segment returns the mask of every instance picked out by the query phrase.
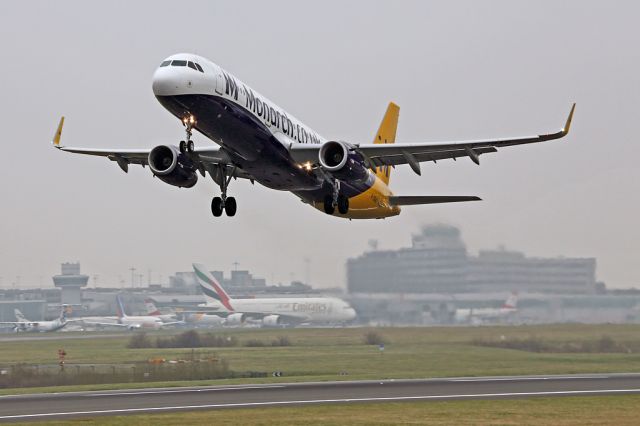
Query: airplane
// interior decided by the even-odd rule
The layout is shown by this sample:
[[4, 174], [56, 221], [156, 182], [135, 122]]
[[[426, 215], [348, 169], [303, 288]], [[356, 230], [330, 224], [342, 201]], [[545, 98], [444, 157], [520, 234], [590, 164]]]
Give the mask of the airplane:
[[455, 310], [454, 316], [455, 322], [461, 322], [472, 323], [493, 320], [499, 320], [511, 316], [517, 312], [518, 297], [517, 293], [511, 293], [504, 303], [500, 308], [459, 308]]
[[201, 290], [205, 298], [207, 307], [219, 309], [221, 315], [226, 315], [225, 325], [240, 325], [245, 323], [258, 321], [264, 326], [269, 327], [307, 323], [344, 323], [355, 319], [356, 315], [355, 310], [346, 302], [338, 298], [330, 297], [265, 298], [249, 299], [232, 299], [203, 264], [193, 264], [194, 271]]
[[14, 309], [14, 313], [16, 317], [17, 321], [11, 322], [0, 322], [0, 324], [13, 326], [15, 332], [52, 332], [60, 330], [70, 323], [77, 320], [68, 320], [66, 317], [66, 306], [63, 306], [59, 317], [53, 320], [45, 321], [31, 321], [26, 318], [19, 309]]
[[181, 324], [181, 321], [165, 322], [158, 316], [144, 315], [131, 316], [127, 315], [120, 295], [116, 295], [116, 299], [117, 303], [116, 307], [117, 321], [116, 323], [108, 322], [90, 321], [84, 320], [85, 324], [105, 326], [124, 327], [130, 330], [141, 329], [159, 329], [168, 325]]
[[[326, 139], [218, 65], [198, 55], [183, 53], [167, 57], [154, 72], [152, 83], [153, 93], [162, 106], [179, 119], [185, 129], [185, 138], [177, 145], [159, 145], [149, 149], [105, 149], [63, 146], [60, 140], [65, 117], [60, 120], [52, 142], [55, 147], [65, 152], [105, 157], [114, 162], [126, 173], [131, 163], [149, 167], [153, 175], [169, 185], [190, 189], [197, 183], [199, 173], [204, 178], [207, 172], [220, 188], [221, 196], [212, 197], [211, 208], [213, 216], [235, 216], [237, 209], [236, 199], [227, 193], [232, 179], [246, 179], [272, 189], [292, 192], [305, 203], [332, 216], [351, 219], [377, 219], [400, 215], [401, 206], [481, 200], [475, 196], [397, 196], [389, 188], [390, 169], [407, 163], [415, 173], [420, 175], [422, 162], [468, 157], [479, 166], [479, 156], [503, 147], [540, 142], [562, 138], [568, 134], [575, 107], [574, 103], [563, 128], [557, 132], [528, 136], [497, 139], [419, 143], [395, 143], [400, 106], [390, 102], [372, 144]], [[192, 139], [195, 130], [215, 144], [196, 148]]]
[[163, 314], [156, 306], [153, 300], [147, 297], [144, 301], [148, 316], [152, 316], [160, 318], [164, 322], [172, 322], [176, 320], [176, 314], [174, 313], [167, 314]]
[[184, 312], [184, 319], [185, 323], [200, 327], [211, 327], [220, 326], [225, 323], [225, 318], [219, 315], [212, 314], [208, 314], [204, 312]]

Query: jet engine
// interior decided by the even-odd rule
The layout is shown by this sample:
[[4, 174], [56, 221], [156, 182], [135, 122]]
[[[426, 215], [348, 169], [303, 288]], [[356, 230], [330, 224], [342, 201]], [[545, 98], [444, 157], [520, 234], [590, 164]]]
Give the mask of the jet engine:
[[164, 145], [159, 145], [152, 149], [148, 157], [149, 167], [155, 175], [164, 182], [174, 186], [189, 188], [194, 186], [197, 181], [196, 167], [193, 162], [186, 154], [180, 153], [178, 148], [174, 146]]
[[227, 316], [225, 321], [225, 325], [240, 325], [244, 324], [245, 320], [245, 315], [242, 313], [234, 313]]
[[351, 182], [365, 181], [369, 175], [364, 164], [364, 160], [361, 155], [354, 150], [350, 145], [344, 142], [334, 141], [328, 141], [323, 144], [319, 151], [319, 162], [323, 169], [339, 179]]
[[273, 327], [277, 326], [281, 324], [279, 315], [266, 315], [262, 320], [262, 325], [266, 327]]

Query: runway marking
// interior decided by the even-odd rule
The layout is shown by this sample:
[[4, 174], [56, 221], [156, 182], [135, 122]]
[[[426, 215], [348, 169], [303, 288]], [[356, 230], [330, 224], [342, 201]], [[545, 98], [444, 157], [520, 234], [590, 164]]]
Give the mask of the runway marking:
[[93, 393], [80, 396], [85, 397], [97, 397], [110, 396], [133, 395], [159, 394], [170, 393], [183, 393], [206, 392], [233, 390], [256, 389], [285, 388], [285, 385], [267, 385], [265, 386], [245, 386], [241, 387], [237, 386], [233, 387], [211, 388], [189, 389], [176, 389], [160, 390], [138, 391], [121, 392], [101, 393]]
[[558, 376], [536, 377], [516, 377], [518, 376], [510, 377], [484, 378], [469, 378], [451, 379], [448, 381], [455, 382], [483, 382], [506, 381], [525, 381], [548, 380], [555, 380], [594, 379], [606, 379], [611, 378], [608, 376], [597, 375], [595, 376]]
[[257, 407], [257, 406], [336, 403], [359, 402], [390, 401], [417, 400], [457, 399], [468, 398], [499, 397], [532, 396], [552, 396], [612, 393], [640, 393], [640, 388], [635, 389], [615, 389], [593, 390], [558, 391], [522, 392], [498, 393], [462, 394], [389, 397], [352, 398], [284, 401], [274, 401], [239, 403], [210, 404], [196, 405], [172, 406], [137, 408], [81, 411], [41, 413], [33, 414], [10, 415], [0, 416], [0, 420], [27, 418], [36, 418], [61, 416], [82, 415], [123, 414], [141, 412], [158, 412], [163, 411], [226, 408]]

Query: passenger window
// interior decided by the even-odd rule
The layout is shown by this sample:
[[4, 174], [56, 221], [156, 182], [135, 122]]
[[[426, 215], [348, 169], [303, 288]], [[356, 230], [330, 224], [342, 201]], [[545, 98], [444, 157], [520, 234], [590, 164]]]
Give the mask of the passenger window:
[[198, 70], [199, 71], [203, 73], [204, 73], [204, 72], [201, 66], [197, 63], [195, 63], [195, 65]]
[[195, 70], [197, 70], [197, 68], [196, 68], [194, 63], [190, 61], [189, 60], [188, 65], [189, 67]]
[[165, 61], [163, 61], [160, 66], [161, 67], [165, 67], [167, 66], [172, 62], [169, 60]]
[[187, 65], [187, 61], [183, 60], [173, 60], [172, 62], [172, 66], [185, 66]]

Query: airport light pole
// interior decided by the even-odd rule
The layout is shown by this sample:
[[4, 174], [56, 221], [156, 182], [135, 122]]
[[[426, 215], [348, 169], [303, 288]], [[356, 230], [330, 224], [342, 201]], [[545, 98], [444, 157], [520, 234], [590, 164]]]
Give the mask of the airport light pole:
[[310, 285], [310, 259], [307, 257], [304, 258], [305, 268], [305, 283], [306, 285]]
[[128, 269], [131, 271], [131, 288], [135, 287], [134, 286], [135, 273], [136, 269], [135, 267], [132, 267]]

